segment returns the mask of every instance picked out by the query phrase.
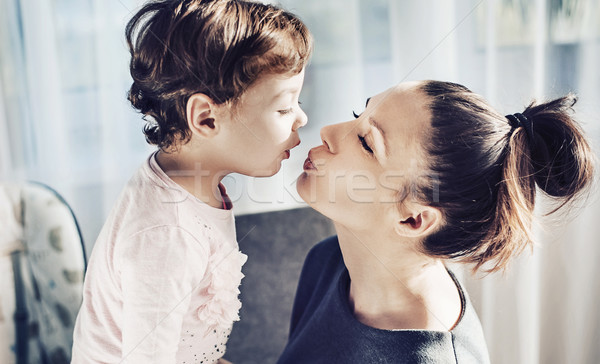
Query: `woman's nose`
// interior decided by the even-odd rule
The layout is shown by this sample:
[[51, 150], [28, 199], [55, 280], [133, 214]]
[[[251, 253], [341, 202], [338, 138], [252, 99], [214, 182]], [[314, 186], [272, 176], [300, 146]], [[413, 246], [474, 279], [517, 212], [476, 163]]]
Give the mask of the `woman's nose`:
[[321, 129], [320, 134], [322, 141], [323, 145], [332, 153], [334, 153], [333, 146], [333, 140], [335, 129], [335, 125], [329, 125], [322, 128]]
[[345, 122], [326, 126], [321, 129], [320, 134], [323, 143], [331, 153], [337, 153], [340, 151], [341, 147], [345, 145], [344, 140], [351, 135], [354, 128], [356, 128], [356, 121], [349, 121]]

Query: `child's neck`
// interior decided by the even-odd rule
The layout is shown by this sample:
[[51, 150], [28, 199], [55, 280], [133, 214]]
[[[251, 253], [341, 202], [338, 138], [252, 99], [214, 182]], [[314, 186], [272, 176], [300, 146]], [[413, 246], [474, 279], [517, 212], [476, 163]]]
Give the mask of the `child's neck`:
[[218, 208], [224, 208], [223, 196], [221, 194], [219, 187], [221, 180], [230, 172], [212, 168], [206, 164], [201, 163], [195, 158], [191, 158], [190, 154], [183, 147], [180, 150], [168, 153], [161, 151], [157, 152], [156, 159], [160, 167], [173, 181], [200, 200], [213, 207]]

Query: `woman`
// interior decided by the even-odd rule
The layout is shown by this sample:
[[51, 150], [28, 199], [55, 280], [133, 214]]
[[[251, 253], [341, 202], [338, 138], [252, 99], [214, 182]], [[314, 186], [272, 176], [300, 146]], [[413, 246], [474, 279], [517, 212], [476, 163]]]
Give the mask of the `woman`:
[[576, 98], [569, 95], [544, 104], [532, 104], [521, 114], [503, 116], [495, 111], [479, 96], [457, 84], [434, 81], [401, 84], [370, 99], [364, 112], [352, 121], [323, 128], [321, 134], [323, 143], [310, 151], [297, 185], [300, 196], [315, 209], [333, 220], [338, 234], [318, 244], [308, 255], [302, 272], [292, 315], [289, 341], [278, 363], [489, 363], [489, 358], [480, 323], [465, 291], [444, 264], [450, 260], [474, 265], [474, 270], [483, 269], [491, 272], [504, 269], [511, 259], [531, 244], [533, 212], [536, 187], [565, 204], [579, 195], [590, 185], [593, 173], [593, 155], [579, 127], [568, 114]]

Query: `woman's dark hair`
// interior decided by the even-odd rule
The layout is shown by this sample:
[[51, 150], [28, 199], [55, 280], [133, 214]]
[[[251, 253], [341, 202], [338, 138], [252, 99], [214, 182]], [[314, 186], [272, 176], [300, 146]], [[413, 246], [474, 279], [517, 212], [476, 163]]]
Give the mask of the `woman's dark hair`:
[[424, 239], [423, 250], [429, 254], [475, 264], [474, 270], [491, 261], [489, 272], [505, 269], [510, 259], [532, 244], [532, 227], [536, 187], [561, 203], [553, 213], [586, 191], [593, 181], [595, 158], [581, 128], [570, 115], [577, 98], [571, 94], [542, 104], [532, 103], [521, 113], [534, 125], [532, 135], [523, 127], [510, 125], [509, 119], [493, 110], [483, 98], [458, 84], [426, 80], [420, 88], [428, 98], [431, 117], [431, 133], [425, 143], [429, 172], [436, 178], [428, 178], [429, 182], [416, 187], [417, 197], [431, 206], [438, 207], [444, 216], [444, 226]]
[[190, 96], [196, 93], [204, 93], [219, 104], [228, 103], [234, 104], [244, 91], [264, 73], [281, 74], [297, 74], [304, 68], [312, 51], [312, 37], [307, 28], [296, 16], [275, 6], [241, 0], [164, 0], [150, 2], [141, 8], [127, 24], [125, 34], [131, 55], [130, 70], [133, 81], [128, 97], [133, 107], [143, 113], [147, 122], [144, 131], [148, 142], [165, 149], [179, 142], [187, 142], [190, 137], [186, 119], [186, 105]]

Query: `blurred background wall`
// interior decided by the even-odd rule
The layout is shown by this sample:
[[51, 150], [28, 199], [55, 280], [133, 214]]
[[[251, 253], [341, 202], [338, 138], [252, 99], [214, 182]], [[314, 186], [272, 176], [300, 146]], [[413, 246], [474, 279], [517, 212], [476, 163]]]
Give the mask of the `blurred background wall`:
[[[366, 98], [404, 80], [439, 79], [462, 83], [485, 97], [503, 113], [519, 112], [534, 98], [549, 98], [573, 91], [580, 95], [576, 114], [597, 147], [600, 136], [600, 1], [594, 0], [283, 0], [280, 4], [301, 16], [315, 35], [316, 45], [300, 100], [310, 120], [301, 131], [302, 145], [295, 150], [278, 175], [268, 179], [255, 179], [233, 175], [224, 180], [239, 217], [249, 231], [256, 221], [273, 226], [306, 215], [286, 215], [285, 210], [304, 206], [295, 191], [294, 183], [309, 148], [320, 142], [318, 131], [323, 125], [352, 119], [352, 111], [362, 112]], [[126, 102], [126, 93], [131, 82], [128, 72], [128, 56], [123, 35], [125, 24], [142, 2], [135, 0], [0, 0], [0, 181], [36, 180], [50, 185], [63, 195], [78, 216], [89, 253], [102, 225], [122, 186], [153, 149], [145, 143], [141, 130], [143, 121]], [[598, 219], [600, 208], [597, 189], [575, 218], [540, 225], [535, 253], [523, 255], [507, 274], [476, 277], [464, 276], [482, 321], [493, 363], [600, 363], [600, 279], [600, 256]], [[286, 251], [295, 259], [285, 285], [292, 296], [304, 251]], [[271, 235], [273, 244], [293, 244], [298, 229], [281, 229]], [[241, 249], [256, 255], [274, 253], [265, 245], [249, 244], [250, 239], [240, 242]], [[248, 281], [287, 267], [283, 265], [263, 270], [247, 266]], [[271, 219], [245, 217], [248, 213], [268, 213]], [[259, 361], [262, 352], [257, 349], [247, 356]], [[315, 239], [332, 232], [324, 227]], [[243, 288], [242, 295], [260, 294]], [[288, 325], [279, 320], [273, 325]], [[278, 308], [287, 313], [291, 307]]]

